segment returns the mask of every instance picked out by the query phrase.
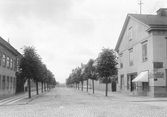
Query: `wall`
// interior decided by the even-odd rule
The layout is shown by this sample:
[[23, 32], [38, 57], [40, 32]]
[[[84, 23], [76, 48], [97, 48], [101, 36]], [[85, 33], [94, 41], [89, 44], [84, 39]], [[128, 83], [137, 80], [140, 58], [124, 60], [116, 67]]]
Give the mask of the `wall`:
[[163, 74], [163, 77], [155, 77], [153, 78], [157, 80], [154, 81], [155, 87], [155, 96], [167, 96], [167, 88], [166, 90], [167, 80], [166, 81], [167, 76], [166, 72], [167, 66], [167, 39], [164, 37], [167, 37], [167, 31], [153, 31], [152, 34], [154, 35], [153, 42], [153, 52], [154, 50], [153, 57], [154, 55], [153, 60], [153, 62], [162, 62], [163, 64], [163, 68], [159, 68], [154, 70], [157, 72], [159, 72]]
[[[14, 67], [13, 69], [9, 68], [3, 66], [2, 58], [3, 60], [2, 56], [0, 60], [1, 61], [0, 70], [0, 76], [1, 74], [0, 83], [0, 96], [4, 96], [11, 95], [15, 94], [16, 88], [16, 78], [15, 74], [16, 70], [15, 72]], [[0, 45], [0, 51], [2, 54], [3, 56], [3, 52], [6, 56], [6, 57], [8, 56], [14, 60], [16, 63], [16, 56], [9, 51], [4, 47]], [[2, 87], [2, 83], [3, 83], [2, 81], [4, 75], [5, 77], [5, 88]], [[9, 76], [9, 88], [7, 88], [7, 76]]]

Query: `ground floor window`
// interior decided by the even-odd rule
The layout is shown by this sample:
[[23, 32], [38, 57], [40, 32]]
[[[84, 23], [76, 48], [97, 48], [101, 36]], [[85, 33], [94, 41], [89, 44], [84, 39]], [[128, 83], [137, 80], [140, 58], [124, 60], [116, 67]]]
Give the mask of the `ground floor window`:
[[15, 88], [15, 78], [13, 78], [13, 88]]
[[9, 89], [9, 76], [7, 76], [7, 89]]
[[148, 82], [143, 82], [142, 84], [143, 88], [142, 86], [143, 90], [144, 91], [148, 91], [149, 89], [149, 87]]
[[1, 74], [0, 77], [0, 90], [2, 85], [1, 84]]
[[120, 79], [121, 77], [120, 82], [121, 80], [120, 85], [121, 89], [125, 88], [124, 87], [124, 75], [121, 75]]
[[2, 83], [2, 88], [5, 89], [5, 76], [3, 76]]
[[12, 90], [12, 76], [10, 79], [10, 87]]

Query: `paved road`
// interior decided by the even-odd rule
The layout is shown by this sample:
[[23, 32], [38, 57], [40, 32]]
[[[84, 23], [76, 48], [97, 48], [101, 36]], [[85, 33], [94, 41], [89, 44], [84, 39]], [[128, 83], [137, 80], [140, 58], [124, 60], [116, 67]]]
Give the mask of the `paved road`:
[[[163, 117], [167, 116], [167, 107], [166, 105], [162, 106], [158, 105], [150, 104], [147, 102], [138, 102], [123, 100], [114, 96], [104, 97], [104, 93], [99, 93], [99, 92], [95, 94], [87, 93], [86, 91], [82, 91], [74, 89], [66, 88], [56, 88], [51, 90], [51, 91], [39, 96], [36, 98], [32, 100], [27, 104], [25, 103], [20, 103], [24, 101], [21, 101], [21, 102], [17, 104], [4, 106], [0, 106], [0, 117], [53, 117]], [[160, 102], [166, 104], [167, 102], [163, 101], [165, 102]]]

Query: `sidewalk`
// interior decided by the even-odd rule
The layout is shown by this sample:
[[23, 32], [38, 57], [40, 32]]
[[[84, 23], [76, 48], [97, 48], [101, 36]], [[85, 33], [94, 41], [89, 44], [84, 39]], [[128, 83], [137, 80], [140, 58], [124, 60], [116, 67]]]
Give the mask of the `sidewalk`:
[[[124, 101], [135, 102], [150, 102], [167, 101], [167, 97], [160, 97], [156, 98], [147, 96], [130, 95], [131, 94], [115, 92], [108, 91], [108, 98], [110, 98], [116, 100]], [[95, 93], [93, 94], [93, 93], [92, 89], [89, 89], [88, 92], [88, 94], [93, 95], [95, 95], [104, 96], [105, 98], [105, 91], [99, 90], [95, 90]], [[82, 90], [85, 92], [86, 92], [86, 89]], [[81, 92], [81, 89], [80, 90]]]

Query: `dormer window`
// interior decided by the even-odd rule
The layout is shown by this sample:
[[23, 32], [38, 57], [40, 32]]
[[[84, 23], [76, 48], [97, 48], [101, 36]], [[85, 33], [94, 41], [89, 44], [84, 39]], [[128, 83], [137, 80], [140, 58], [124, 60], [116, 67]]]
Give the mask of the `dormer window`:
[[132, 28], [131, 26], [128, 30], [128, 38], [130, 42], [132, 39]]

